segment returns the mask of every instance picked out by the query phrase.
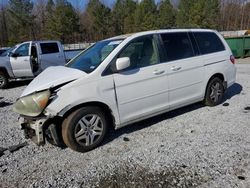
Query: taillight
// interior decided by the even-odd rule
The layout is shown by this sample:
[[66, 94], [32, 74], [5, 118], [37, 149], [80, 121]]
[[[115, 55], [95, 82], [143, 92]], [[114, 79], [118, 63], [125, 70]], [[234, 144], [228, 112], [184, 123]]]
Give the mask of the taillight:
[[234, 63], [235, 65], [235, 58], [232, 54], [230, 57], [230, 60], [233, 65]]

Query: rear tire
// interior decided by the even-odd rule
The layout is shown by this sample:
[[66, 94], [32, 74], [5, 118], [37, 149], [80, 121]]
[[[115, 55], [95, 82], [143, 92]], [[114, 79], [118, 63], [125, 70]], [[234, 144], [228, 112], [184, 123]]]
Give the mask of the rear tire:
[[216, 77], [213, 77], [209, 82], [207, 87], [205, 96], [204, 101], [203, 101], [205, 105], [210, 106], [215, 106], [221, 103], [223, 99], [224, 93], [224, 89], [223, 82], [220, 78]]
[[0, 89], [3, 89], [7, 87], [9, 82], [8, 80], [8, 76], [3, 72], [0, 72]]
[[63, 121], [62, 128], [62, 134], [63, 140], [66, 145], [73, 150], [80, 152], [86, 152], [91, 150], [95, 148], [100, 145], [100, 144], [103, 140], [106, 134], [107, 130], [107, 119], [105, 115], [102, 110], [98, 107], [84, 107], [77, 110], [72, 113]]

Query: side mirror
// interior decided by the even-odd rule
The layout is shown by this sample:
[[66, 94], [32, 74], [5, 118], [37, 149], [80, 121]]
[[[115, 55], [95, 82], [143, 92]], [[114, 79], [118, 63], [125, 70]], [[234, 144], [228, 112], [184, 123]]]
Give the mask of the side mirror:
[[9, 56], [16, 58], [17, 56], [18, 58], [18, 54], [11, 52], [10, 51]]
[[125, 69], [129, 67], [130, 65], [130, 58], [128, 57], [121, 57], [123, 58], [118, 58], [116, 61], [116, 67], [117, 71], [120, 71]]

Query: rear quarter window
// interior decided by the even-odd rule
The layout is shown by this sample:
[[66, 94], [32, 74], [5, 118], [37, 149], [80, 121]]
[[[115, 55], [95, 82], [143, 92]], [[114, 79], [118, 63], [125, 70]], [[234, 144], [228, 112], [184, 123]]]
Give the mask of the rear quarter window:
[[218, 52], [226, 50], [225, 49], [225, 47], [220, 39], [215, 33], [211, 32], [193, 32], [195, 38], [199, 48], [201, 54], [206, 54]]
[[42, 43], [40, 44], [41, 48], [42, 54], [46, 54], [57, 53], [59, 52], [59, 48], [57, 43]]

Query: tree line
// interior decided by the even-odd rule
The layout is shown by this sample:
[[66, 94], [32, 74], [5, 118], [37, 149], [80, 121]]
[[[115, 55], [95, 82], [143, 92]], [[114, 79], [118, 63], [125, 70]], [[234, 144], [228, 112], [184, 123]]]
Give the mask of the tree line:
[[90, 42], [121, 34], [156, 29], [177, 27], [178, 28], [208, 28], [220, 30], [231, 30], [250, 29], [250, 2], [246, 0], [180, 0], [179, 5], [175, 8], [170, 2], [170, 0], [162, 0], [157, 4], [152, 0], [143, 0], [139, 1], [131, 0], [117, 0], [112, 8], [108, 7], [99, 0], [91, 0], [83, 10], [79, 7], [73, 7], [69, 0], [37, 0], [35, 4], [33, 0], [9, 0], [7, 4], [3, 4], [0, 11], [0, 46], [8, 46], [28, 40], [59, 40], [64, 43], [69, 43]]

